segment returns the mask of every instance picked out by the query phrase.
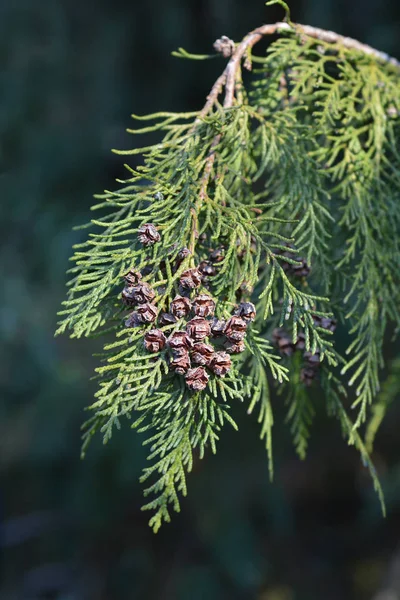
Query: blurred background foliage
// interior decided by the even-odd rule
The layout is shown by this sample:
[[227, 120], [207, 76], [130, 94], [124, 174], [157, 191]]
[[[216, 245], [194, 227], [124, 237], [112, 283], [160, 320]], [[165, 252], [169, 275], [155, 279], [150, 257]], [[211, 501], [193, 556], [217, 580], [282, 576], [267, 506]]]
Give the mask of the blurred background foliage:
[[[225, 431], [217, 456], [195, 464], [181, 513], [155, 537], [147, 526], [148, 515], [139, 512], [142, 500], [138, 477], [146, 459], [139, 436], [124, 427], [106, 448], [95, 440], [85, 462], [79, 459], [80, 425], [93, 393], [91, 354], [100, 349], [100, 341], [74, 341], [53, 337], [58, 309], [65, 292], [65, 275], [72, 244], [81, 238], [71, 227], [88, 220], [92, 194], [113, 186], [113, 178], [124, 175], [121, 158], [110, 153], [110, 148], [128, 148], [135, 142], [125, 132], [131, 112], [199, 109], [223, 62], [190, 63], [172, 58], [169, 53], [180, 45], [193, 52], [210, 52], [213, 41], [223, 33], [237, 40], [253, 27], [282, 18], [280, 8], [267, 9], [262, 0], [130, 0], [39, 0], [0, 0], [0, 184], [1, 188], [0, 309], [1, 360], [0, 365], [0, 600], [117, 600], [136, 598], [190, 600], [333, 600], [400, 600], [400, 410], [394, 401], [377, 439], [374, 457], [385, 487], [389, 516], [383, 521], [369, 480], [355, 452], [343, 445], [336, 424], [320, 417], [311, 442], [309, 458], [303, 464], [295, 456], [283, 424], [283, 398], [275, 397], [275, 483], [269, 484], [266, 453], [258, 438], [258, 425], [240, 405], [235, 414], [242, 425], [240, 433]], [[291, 0], [293, 20], [339, 31], [400, 57], [400, 2], [389, 0]]]

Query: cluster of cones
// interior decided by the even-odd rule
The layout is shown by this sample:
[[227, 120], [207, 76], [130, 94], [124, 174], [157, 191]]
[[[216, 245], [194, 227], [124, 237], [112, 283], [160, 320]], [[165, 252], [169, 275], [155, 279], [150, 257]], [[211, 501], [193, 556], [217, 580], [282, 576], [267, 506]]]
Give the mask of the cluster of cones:
[[[320, 364], [320, 351], [317, 349], [314, 353], [305, 350], [305, 336], [303, 332], [299, 333], [294, 343], [290, 334], [284, 328], [278, 328], [273, 331], [273, 339], [280, 353], [284, 356], [290, 357], [297, 351], [303, 352], [304, 364], [300, 372], [300, 379], [306, 386], [310, 386], [317, 375]], [[336, 328], [337, 323], [335, 319], [327, 317], [321, 317], [314, 315], [313, 319], [316, 326], [334, 332]]]
[[152, 329], [144, 334], [144, 346], [150, 352], [160, 352], [165, 346], [168, 350], [169, 369], [178, 375], [183, 376], [189, 389], [199, 391], [206, 387], [210, 377], [210, 372], [219, 377], [223, 377], [230, 371], [232, 363], [230, 354], [243, 352], [245, 348], [244, 341], [248, 324], [255, 318], [255, 309], [252, 303], [243, 303], [239, 305], [232, 316], [226, 321], [214, 318], [215, 302], [208, 294], [200, 294], [191, 299], [178, 295], [171, 302], [169, 308], [170, 312], [160, 314], [160, 325], [182, 322], [181, 328], [172, 332], [168, 338], [161, 329]]
[[214, 318], [215, 302], [208, 294], [198, 294], [192, 301], [186, 297], [177, 295], [170, 304], [170, 312], [161, 314], [159, 320], [160, 325], [177, 323], [184, 320], [181, 328], [172, 332], [167, 339], [163, 330], [158, 328], [149, 330], [144, 336], [144, 345], [147, 351], [154, 353], [158, 353], [166, 347], [169, 351], [168, 361], [170, 370], [185, 378], [186, 385], [193, 391], [199, 391], [206, 387], [210, 377], [209, 372], [219, 377], [224, 377], [231, 368], [232, 364], [230, 354], [243, 352], [245, 348], [244, 341], [248, 324], [255, 316], [255, 309], [252, 303], [243, 303], [238, 306], [234, 314], [226, 321]]
[[301, 278], [308, 277], [311, 270], [305, 258], [289, 250], [294, 250], [294, 246], [290, 245], [289, 244], [287, 252], [280, 249], [276, 249], [274, 253], [286, 258], [296, 261], [297, 264], [283, 260], [281, 265], [284, 271], [289, 275]]
[[[218, 250], [210, 253], [210, 261], [204, 261], [197, 267], [190, 268], [181, 273], [179, 283], [180, 293], [169, 303], [168, 312], [160, 312], [155, 302], [156, 294], [150, 285], [142, 280], [142, 273], [132, 269], [124, 276], [125, 284], [121, 297], [126, 307], [134, 309], [125, 320], [125, 326], [129, 328], [152, 323], [157, 320], [158, 327], [145, 332], [143, 343], [148, 352], [157, 353], [164, 349], [168, 349], [168, 360], [170, 370], [183, 377], [189, 389], [199, 391], [206, 387], [211, 373], [218, 377], [223, 377], [230, 371], [232, 363], [230, 355], [245, 351], [244, 340], [248, 325], [255, 318], [256, 310], [252, 303], [246, 302], [239, 304], [231, 317], [225, 321], [214, 317], [216, 302], [208, 293], [196, 293], [197, 288], [201, 286], [205, 278], [215, 273], [213, 262], [221, 261], [224, 255]], [[139, 240], [145, 245], [149, 245], [159, 240], [159, 235], [153, 224], [146, 224], [139, 229]], [[183, 248], [178, 255], [178, 262], [187, 257], [190, 251]], [[167, 337], [162, 328], [172, 329], [176, 323], [180, 327]]]

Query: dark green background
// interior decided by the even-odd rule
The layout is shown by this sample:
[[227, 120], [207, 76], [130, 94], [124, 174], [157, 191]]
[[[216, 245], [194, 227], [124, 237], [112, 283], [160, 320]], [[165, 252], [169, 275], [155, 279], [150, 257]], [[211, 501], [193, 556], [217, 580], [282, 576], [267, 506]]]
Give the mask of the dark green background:
[[[148, 515], [140, 511], [142, 499], [138, 478], [146, 457], [139, 437], [125, 427], [106, 448], [95, 441], [84, 463], [79, 459], [80, 425], [93, 394], [91, 353], [100, 349], [100, 341], [75, 341], [53, 337], [58, 309], [65, 292], [65, 275], [72, 244], [81, 238], [71, 227], [88, 220], [92, 194], [113, 186], [114, 178], [123, 175], [122, 160], [109, 152], [111, 147], [128, 148], [136, 142], [125, 133], [131, 112], [198, 109], [224, 62], [190, 63], [172, 58], [169, 53], [178, 46], [200, 53], [212, 51], [212, 42], [223, 33], [237, 40], [253, 27], [282, 18], [282, 9], [265, 7], [262, 0], [96, 0], [0, 0], [0, 153], [1, 229], [0, 382], [2, 397], [0, 408], [0, 600], [123, 600], [127, 599], [226, 600], [397, 600], [400, 595], [386, 596], [376, 595], [400, 576], [400, 514], [399, 409], [393, 408], [379, 435], [374, 458], [385, 485], [389, 517], [383, 521], [369, 479], [355, 452], [341, 441], [337, 424], [318, 417], [308, 460], [302, 463], [295, 457], [283, 420], [282, 398], [275, 398], [275, 483], [269, 484], [265, 451], [258, 439], [257, 419], [246, 417], [245, 406], [234, 409], [241, 433], [225, 432], [217, 454], [195, 464], [181, 513], [155, 537], [147, 526]], [[292, 2], [292, 19], [350, 35], [400, 57], [400, 4], [398, 0], [308, 0]]]

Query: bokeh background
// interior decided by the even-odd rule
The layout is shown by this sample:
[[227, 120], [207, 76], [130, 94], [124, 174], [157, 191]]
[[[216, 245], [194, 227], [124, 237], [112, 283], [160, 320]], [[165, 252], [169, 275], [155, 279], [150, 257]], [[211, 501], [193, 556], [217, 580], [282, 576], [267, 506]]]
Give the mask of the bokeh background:
[[[269, 483], [265, 451], [258, 437], [258, 425], [241, 406], [235, 408], [241, 433], [225, 432], [217, 455], [196, 463], [182, 511], [155, 536], [147, 526], [148, 515], [141, 512], [142, 494], [137, 480], [146, 459], [140, 437], [124, 427], [106, 448], [96, 439], [84, 462], [79, 457], [81, 423], [94, 391], [92, 353], [99, 350], [99, 341], [76, 341], [53, 337], [57, 312], [65, 292], [65, 274], [72, 245], [81, 238], [72, 226], [88, 221], [92, 194], [113, 186], [114, 177], [124, 176], [122, 162], [109, 148], [128, 148], [135, 142], [126, 132], [132, 112], [199, 109], [223, 62], [191, 63], [172, 58], [170, 52], [180, 45], [193, 52], [210, 52], [213, 41], [223, 33], [237, 40], [253, 27], [282, 18], [282, 9], [265, 7], [263, 0], [0, 0], [0, 298], [0, 390], [0, 600], [354, 600], [400, 600], [400, 410], [394, 406], [378, 437], [374, 458], [386, 489], [389, 516], [383, 520], [369, 480], [355, 452], [343, 443], [336, 424], [318, 416], [307, 462], [297, 460], [283, 421], [282, 398], [275, 398], [275, 482]], [[292, 16], [296, 21], [336, 30], [400, 57], [400, 4], [398, 0], [291, 0]]]

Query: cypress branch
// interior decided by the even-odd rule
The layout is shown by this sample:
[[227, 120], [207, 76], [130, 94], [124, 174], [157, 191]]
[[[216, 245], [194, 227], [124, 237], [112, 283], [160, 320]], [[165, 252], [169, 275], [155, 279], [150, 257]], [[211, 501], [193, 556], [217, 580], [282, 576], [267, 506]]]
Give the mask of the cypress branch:
[[[237, 45], [224, 36], [214, 46], [228, 61], [201, 110], [187, 113], [160, 112], [145, 116], [132, 115], [138, 126], [127, 130], [133, 135], [154, 133], [159, 138], [152, 144], [114, 153], [140, 156], [143, 162], [134, 168], [126, 164], [127, 180], [118, 182], [121, 187], [96, 196], [96, 217], [88, 224], [87, 240], [75, 246], [68, 291], [57, 333], [69, 331], [72, 337], [106, 335], [107, 341], [96, 372], [99, 388], [83, 433], [83, 454], [96, 431], [107, 441], [127, 418], [149, 448], [149, 464], [142, 477], [149, 500], [143, 508], [154, 512], [149, 524], [156, 531], [180, 506], [179, 495], [187, 495], [186, 478], [196, 456], [203, 458], [208, 447], [214, 452], [224, 423], [238, 428], [230, 413], [230, 404], [245, 402], [251, 415], [256, 409], [273, 476], [272, 440], [274, 405], [284, 394], [288, 405], [287, 420], [299, 458], [305, 457], [314, 414], [312, 390], [321, 388], [327, 413], [337, 418], [347, 442], [355, 446], [370, 472], [383, 507], [382, 491], [369, 455], [375, 433], [392, 398], [393, 376], [377, 397], [384, 359], [383, 342], [388, 327], [400, 328], [400, 222], [399, 211], [400, 155], [399, 151], [400, 63], [382, 52], [338, 34], [293, 22], [289, 20], [256, 28]], [[277, 34], [265, 57], [253, 55], [253, 48], [263, 37]], [[335, 348], [337, 319], [348, 342], [345, 358]], [[174, 55], [199, 61], [210, 57], [180, 50]], [[255, 63], [250, 83], [244, 87], [241, 68], [250, 70]], [[370, 418], [365, 447], [361, 426]], [[354, 418], [347, 415], [348, 402]]]

